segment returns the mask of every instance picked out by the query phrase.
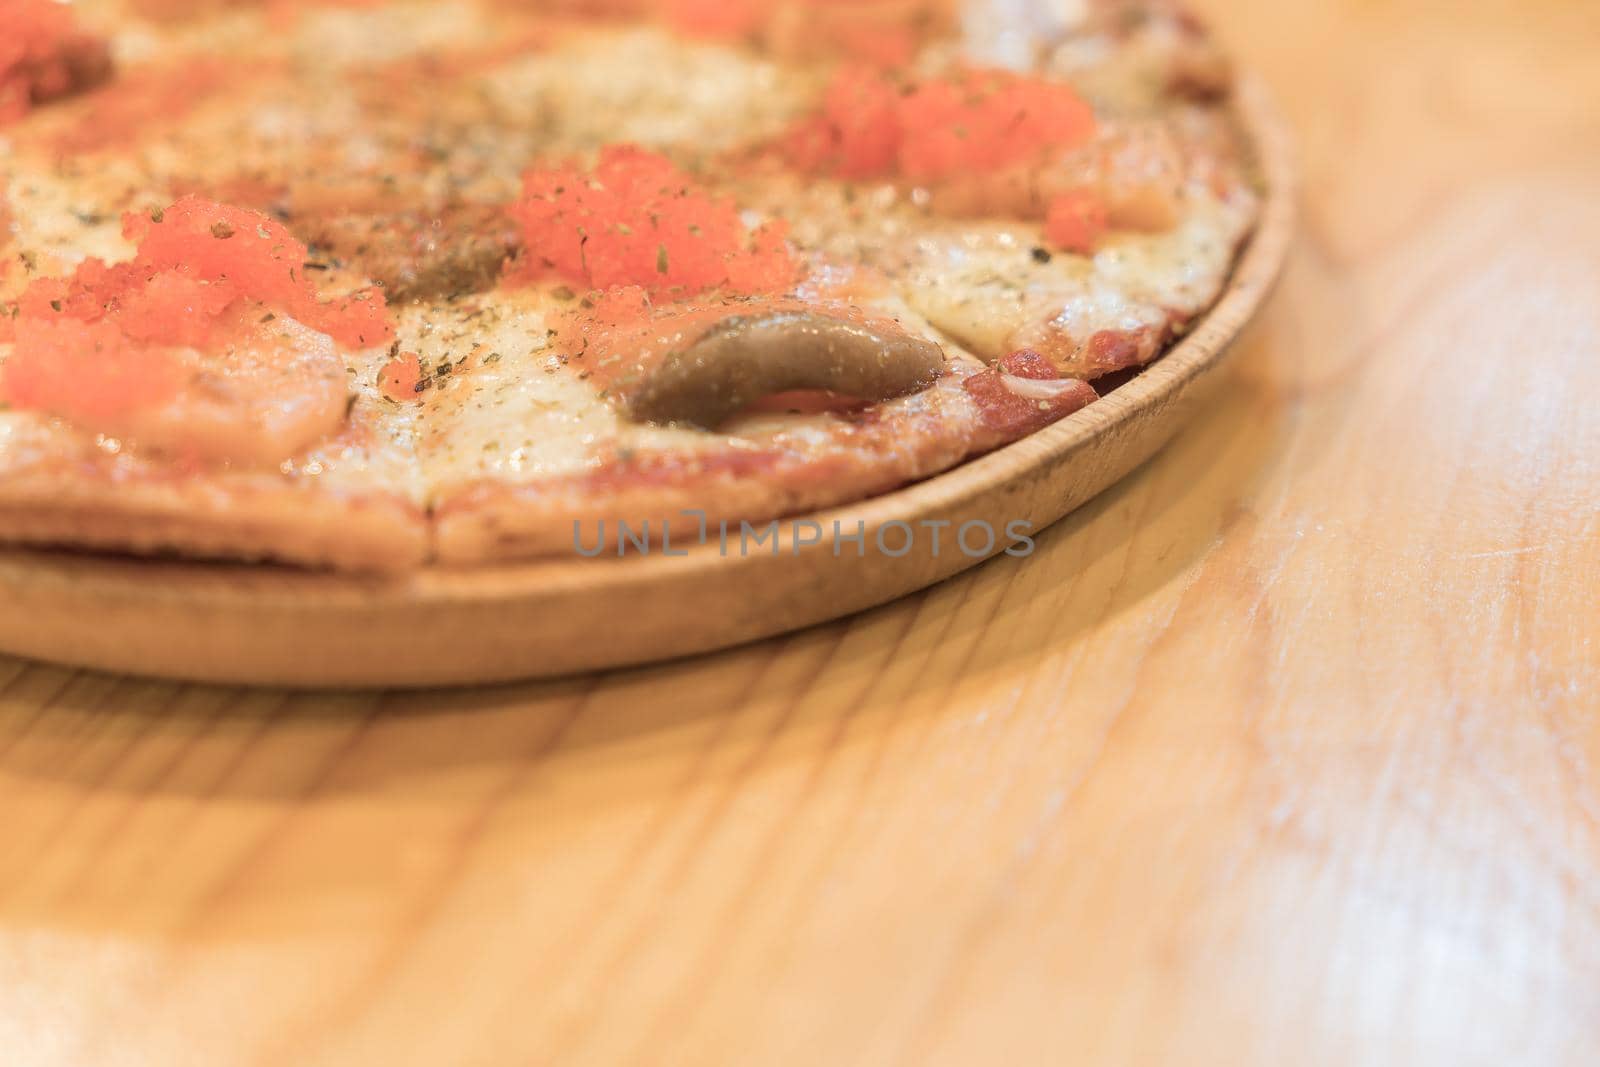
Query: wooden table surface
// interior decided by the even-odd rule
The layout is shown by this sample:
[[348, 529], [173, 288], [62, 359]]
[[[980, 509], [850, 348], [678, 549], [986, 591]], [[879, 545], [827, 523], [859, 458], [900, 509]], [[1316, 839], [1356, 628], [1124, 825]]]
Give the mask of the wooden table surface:
[[1592, 0], [1211, 2], [1225, 38], [1274, 85], [1302, 136], [1308, 191], [1302, 239], [1283, 287], [1242, 346], [1229, 392], [1156, 461], [1042, 538], [1034, 559], [1001, 560], [926, 594], [847, 622], [699, 661], [588, 679], [448, 694], [298, 696], [129, 682], [0, 659], [0, 1062], [10, 1065], [528, 1064], [1589, 1064], [1600, 1046], [1600, 72], [1600, 8]]

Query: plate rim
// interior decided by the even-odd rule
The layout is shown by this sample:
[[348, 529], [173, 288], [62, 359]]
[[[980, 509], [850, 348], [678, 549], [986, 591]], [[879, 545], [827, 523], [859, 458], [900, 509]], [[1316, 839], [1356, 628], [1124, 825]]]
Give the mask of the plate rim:
[[[633, 589], [673, 589], [702, 579], [759, 576], [773, 561], [765, 556], [725, 556], [713, 542], [669, 557], [656, 553], [618, 559], [539, 559], [470, 566], [427, 566], [402, 575], [362, 575], [298, 570], [264, 564], [153, 559], [24, 547], [0, 548], [0, 589], [27, 587], [36, 597], [53, 593], [78, 604], [110, 603], [222, 613], [256, 610], [294, 614], [314, 603], [331, 617], [355, 617], [394, 608], [416, 611], [570, 602], [573, 597], [618, 595]], [[782, 562], [801, 562], [810, 553], [836, 555], [835, 521], [854, 531], [858, 522], [870, 533], [890, 522], [914, 522], [929, 515], [955, 513], [997, 491], [1021, 485], [1134, 420], [1190, 393], [1186, 387], [1218, 363], [1264, 302], [1283, 270], [1295, 235], [1300, 176], [1292, 131], [1259, 75], [1240, 70], [1232, 103], [1233, 114], [1249, 144], [1262, 188], [1261, 213], [1218, 298], [1178, 343], [1124, 384], [1075, 414], [1016, 442], [927, 479], [854, 503], [779, 521], [822, 523], [824, 538]], [[747, 622], [729, 629], [747, 636], [724, 642], [700, 642], [703, 651], [798, 628]], [[898, 576], [904, 595], [982, 563], [983, 556], [931, 568], [932, 580], [910, 584]], [[645, 662], [687, 653], [619, 657], [606, 665]], [[491, 671], [495, 678], [530, 677], [541, 671]], [[802, 626], [849, 614], [858, 607], [816, 617]], [[86, 665], [103, 666], [107, 655], [83, 657]], [[1073, 509], [1069, 506], [1035, 529], [1040, 531]], [[190, 675], [222, 676], [228, 672], [208, 668]]]

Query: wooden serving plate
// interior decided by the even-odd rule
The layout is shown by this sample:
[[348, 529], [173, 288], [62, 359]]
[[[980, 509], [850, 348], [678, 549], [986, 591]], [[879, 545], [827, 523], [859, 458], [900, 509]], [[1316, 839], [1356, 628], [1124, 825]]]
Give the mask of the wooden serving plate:
[[[737, 552], [737, 532], [726, 556], [714, 540], [686, 554], [559, 560], [465, 570], [427, 569], [405, 577], [350, 577], [268, 567], [155, 561], [32, 550], [0, 551], [0, 650], [81, 667], [196, 681], [305, 687], [415, 687], [497, 682], [642, 663], [723, 648], [856, 613], [934, 584], [983, 561], [951, 546], [953, 531], [980, 519], [1000, 533], [995, 553], [1007, 547], [1006, 524], [1021, 519], [1038, 531], [1091, 499], [1158, 451], [1204, 399], [1227, 349], [1276, 281], [1293, 234], [1296, 181], [1290, 135], [1258, 81], [1246, 78], [1241, 83], [1238, 110], [1257, 150], [1267, 190], [1260, 224], [1218, 303], [1176, 348], [1100, 401], [1028, 439], [904, 490], [810, 518], [824, 531], [821, 542], [794, 552], [786, 535], [781, 551]], [[905, 542], [904, 531], [885, 524], [949, 521], [937, 555], [928, 536], [916, 536], [913, 551], [897, 558], [875, 550], [878, 530], [894, 552]], [[866, 525], [865, 555], [850, 541], [835, 546], [834, 523], [849, 534]]]

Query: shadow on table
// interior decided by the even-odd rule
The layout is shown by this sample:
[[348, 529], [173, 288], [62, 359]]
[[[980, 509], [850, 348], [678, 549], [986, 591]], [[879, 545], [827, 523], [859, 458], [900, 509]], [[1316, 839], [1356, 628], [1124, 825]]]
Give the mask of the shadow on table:
[[[526, 842], [545, 840], [540, 826], [601, 827], [610, 814], [663, 810], [706, 780], [731, 790], [744, 773], [767, 773], [824, 754], [849, 731], [893, 732], [965, 706], [949, 690], [1009, 676], [1117, 619], [1201, 564], [1241, 521], [1280, 462], [1299, 407], [1298, 355], [1281, 297], [1245, 338], [1212, 403], [1163, 454], [1040, 536], [1033, 559], [998, 559], [923, 593], [842, 621], [710, 656], [596, 676], [450, 692], [303, 694], [144, 682], [0, 660], [0, 799], [13, 813], [0, 837], [0, 922], [28, 918], [32, 894], [7, 894], [6, 884], [37, 878], [36, 861], [61, 862], [59, 840], [74, 857], [41, 919], [87, 925], [141, 926], [138, 888], [172, 851], [192, 868], [212, 849], [256, 851], [290, 825], [312, 834], [320, 861], [307, 865], [282, 856], [268, 866], [299, 902], [293, 923], [320, 929], [328, 894], [389, 877], [430, 841], [453, 841], [453, 824], [492, 820]], [[1028, 623], [993, 633], [1012, 611], [1029, 611]], [[1092, 592], [1077, 583], [1091, 570], [1098, 575]]]

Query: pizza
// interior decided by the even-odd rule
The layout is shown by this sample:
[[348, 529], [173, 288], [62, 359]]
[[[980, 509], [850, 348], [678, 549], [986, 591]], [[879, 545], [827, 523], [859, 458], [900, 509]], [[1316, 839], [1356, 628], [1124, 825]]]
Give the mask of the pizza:
[[577, 523], [661, 521], [688, 511], [709, 519], [763, 521], [862, 500], [937, 474], [1064, 419], [1161, 354], [1216, 300], [1259, 211], [1249, 147], [1233, 118], [1230, 68], [1201, 24], [1169, 0], [169, 0], [0, 0], [0, 542], [380, 572], [570, 553]]

